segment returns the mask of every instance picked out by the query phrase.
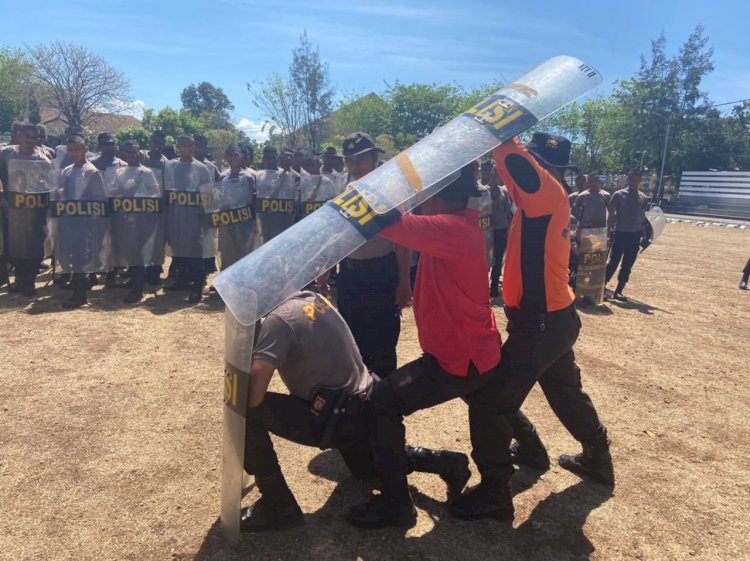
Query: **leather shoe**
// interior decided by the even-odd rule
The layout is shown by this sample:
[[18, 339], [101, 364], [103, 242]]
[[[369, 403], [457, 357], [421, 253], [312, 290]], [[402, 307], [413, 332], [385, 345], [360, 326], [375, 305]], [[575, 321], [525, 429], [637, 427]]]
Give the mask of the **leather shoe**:
[[509, 448], [512, 463], [516, 465], [523, 465], [534, 469], [546, 471], [550, 466], [549, 456], [544, 448], [532, 449], [532, 446], [522, 446], [517, 442], [513, 442]]
[[581, 453], [574, 455], [561, 455], [559, 459], [559, 465], [563, 468], [579, 475], [587, 476], [607, 486], [614, 487], [615, 481], [613, 466], [611, 456], [608, 447], [597, 449], [590, 447], [584, 446]]
[[241, 509], [240, 524], [240, 528], [241, 532], [253, 533], [271, 531], [286, 530], [301, 526], [304, 522], [304, 517], [302, 512], [296, 501], [281, 508], [276, 505], [272, 505], [271, 502], [261, 497], [253, 506]]
[[417, 516], [416, 510], [410, 496], [408, 502], [400, 502], [394, 498], [381, 494], [372, 497], [369, 501], [352, 507], [347, 514], [347, 521], [354, 526], [367, 529], [377, 529], [392, 526], [404, 528], [411, 528], [416, 524]]
[[458, 518], [466, 520], [473, 520], [487, 518], [503, 521], [514, 521], [514, 510], [509, 483], [501, 484], [489, 484], [485, 482], [481, 483], [465, 493], [457, 500], [448, 507], [451, 514]]

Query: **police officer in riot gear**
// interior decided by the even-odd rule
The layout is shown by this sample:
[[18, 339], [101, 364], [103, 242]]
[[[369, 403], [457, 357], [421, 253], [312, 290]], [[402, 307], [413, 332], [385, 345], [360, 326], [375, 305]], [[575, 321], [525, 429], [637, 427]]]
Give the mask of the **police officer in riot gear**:
[[[367, 400], [375, 378], [365, 367], [350, 331], [341, 316], [323, 296], [310, 292], [299, 292], [269, 314], [260, 328], [252, 360], [245, 437], [245, 470], [254, 477], [262, 496], [253, 507], [242, 510], [241, 529], [250, 533], [291, 528], [303, 523], [302, 513], [283, 476], [269, 433], [302, 445], [337, 449], [355, 478], [373, 478], [376, 474], [371, 460], [368, 427], [370, 405]], [[459, 495], [470, 475], [467, 457], [461, 453], [405, 447], [410, 470], [438, 474], [447, 484], [449, 500]], [[290, 393], [282, 394], [267, 391], [271, 378], [276, 370]]]

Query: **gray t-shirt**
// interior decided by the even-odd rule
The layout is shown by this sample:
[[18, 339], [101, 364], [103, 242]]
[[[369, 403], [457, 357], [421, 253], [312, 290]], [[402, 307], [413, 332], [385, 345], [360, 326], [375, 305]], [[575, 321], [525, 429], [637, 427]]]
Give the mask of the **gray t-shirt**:
[[602, 228], [606, 226], [607, 213], [607, 209], [610, 199], [609, 193], [599, 190], [595, 193], [586, 190], [576, 195], [571, 205], [571, 215], [585, 228]]
[[492, 229], [507, 229], [510, 213], [510, 200], [508, 192], [505, 186], [490, 187], [490, 191], [492, 198]]
[[312, 400], [315, 387], [345, 390], [348, 394], [364, 397], [368, 395], [374, 379], [364, 365], [353, 337], [345, 321], [326, 298], [312, 292], [298, 292], [268, 315], [262, 325], [259, 337], [253, 353], [253, 359], [263, 360], [274, 366], [292, 395], [307, 400]]
[[644, 213], [648, 205], [648, 199], [641, 191], [633, 192], [628, 189], [622, 189], [614, 193], [611, 198], [609, 205], [609, 213], [616, 212], [614, 230], [618, 232], [641, 232], [643, 228]]

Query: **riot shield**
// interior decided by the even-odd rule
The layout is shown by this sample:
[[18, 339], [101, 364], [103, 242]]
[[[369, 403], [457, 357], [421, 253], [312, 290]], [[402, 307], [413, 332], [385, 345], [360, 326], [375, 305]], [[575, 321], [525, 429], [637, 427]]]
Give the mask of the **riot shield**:
[[170, 160], [165, 163], [164, 180], [166, 211], [166, 239], [172, 257], [201, 258], [213, 257], [216, 253], [216, 229], [210, 227], [205, 215], [204, 209], [207, 203], [207, 196], [215, 187], [207, 167], [199, 162], [182, 162], [178, 160]]
[[48, 225], [50, 201], [50, 193], [55, 187], [57, 182], [55, 166], [48, 160], [32, 160], [10, 159], [7, 161], [8, 171], [8, 209], [7, 213], [8, 229], [7, 251], [10, 259], [42, 260], [48, 255], [47, 242], [50, 230]]
[[[249, 390], [249, 373], [252, 356], [253, 342], [255, 324], [242, 325], [228, 307], [225, 311], [225, 364], [222, 463], [221, 523], [226, 535], [233, 540], [239, 539], [241, 501], [248, 477], [244, 470], [245, 421]], [[243, 299], [248, 309], [258, 308], [253, 292], [247, 290], [243, 295]]]
[[663, 232], [666, 226], [667, 221], [662, 209], [658, 205], [654, 205], [646, 213], [645, 234], [641, 241], [641, 253], [647, 249]]
[[104, 174], [105, 191], [109, 198], [111, 217], [112, 260], [115, 267], [141, 267], [159, 265], [164, 262], [164, 203], [161, 186], [153, 170], [145, 166], [129, 166], [125, 167], [109, 167]]
[[335, 196], [337, 196], [344, 192], [347, 186], [347, 181], [348, 175], [340, 173], [334, 171], [332, 172], [323, 172], [320, 174], [329, 179], [334, 185], [336, 192]]
[[[406, 213], [453, 181], [461, 167], [528, 128], [600, 83], [602, 75], [578, 59], [563, 56], [550, 59], [521, 78], [505, 87], [350, 186], [349, 190], [225, 271], [215, 279], [214, 286], [242, 324], [252, 323], [359, 247], [379, 231], [378, 217], [397, 206]], [[243, 287], [257, 294], [258, 309], [248, 313], [242, 299]]]
[[64, 274], [107, 272], [111, 270], [111, 256], [109, 204], [104, 190], [102, 176], [94, 166], [88, 163], [82, 167], [69, 167], [64, 170], [60, 177], [61, 188], [56, 191], [51, 204], [51, 216], [56, 223], [55, 256]]
[[275, 237], [289, 228], [294, 224], [298, 194], [297, 174], [284, 170], [258, 170], [256, 177], [256, 206], [257, 216], [262, 243], [265, 244]]
[[331, 174], [311, 175], [308, 174], [301, 177], [300, 186], [300, 217], [303, 218], [322, 207], [328, 201], [340, 195], [342, 191], [337, 177]]
[[605, 283], [605, 273], [608, 254], [607, 233], [607, 227], [601, 228], [582, 228], [579, 233], [579, 242], [578, 267], [575, 286], [575, 293], [576, 297], [585, 299], [587, 303], [598, 305], [603, 302]]
[[493, 262], [494, 248], [493, 232], [491, 220], [492, 216], [492, 200], [490, 190], [483, 187], [481, 196], [470, 199], [469, 207], [479, 211], [479, 224], [484, 236], [485, 242], [485, 255], [487, 262], [488, 268], [491, 268]]
[[254, 193], [254, 178], [250, 175], [241, 173], [237, 176], [223, 175], [220, 182], [208, 197], [206, 209], [209, 225], [218, 231], [218, 248], [222, 270], [228, 267], [255, 249], [257, 240], [257, 224], [253, 207]]

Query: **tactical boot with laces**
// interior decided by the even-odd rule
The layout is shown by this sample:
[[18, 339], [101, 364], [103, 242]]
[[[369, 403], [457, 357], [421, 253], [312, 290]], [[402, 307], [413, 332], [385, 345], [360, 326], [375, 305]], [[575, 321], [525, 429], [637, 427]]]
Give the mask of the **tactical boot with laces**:
[[414, 471], [437, 474], [446, 483], [448, 502], [451, 502], [459, 498], [471, 475], [468, 458], [465, 454], [451, 451], [439, 451], [417, 447], [406, 446], [406, 449], [410, 470]]
[[550, 466], [549, 456], [546, 450], [543, 446], [537, 447], [528, 444], [522, 445], [516, 441], [511, 444], [509, 449], [512, 463], [516, 465], [521, 465], [544, 471], [548, 470]]
[[574, 455], [561, 455], [559, 459], [559, 465], [563, 468], [579, 475], [587, 476], [607, 486], [614, 487], [615, 480], [612, 461], [608, 445], [598, 448], [584, 445], [581, 453]]
[[242, 532], [262, 532], [278, 530], [287, 530], [302, 525], [304, 521], [303, 514], [294, 496], [288, 487], [282, 474], [279, 471], [269, 476], [263, 477], [256, 477], [256, 483], [261, 493], [261, 497], [253, 506], [241, 509], [240, 528]]
[[462, 495], [459, 499], [449, 506], [449, 511], [458, 518], [466, 520], [489, 518], [501, 521], [514, 521], [514, 509], [509, 481], [491, 480], [483, 479], [481, 483]]

